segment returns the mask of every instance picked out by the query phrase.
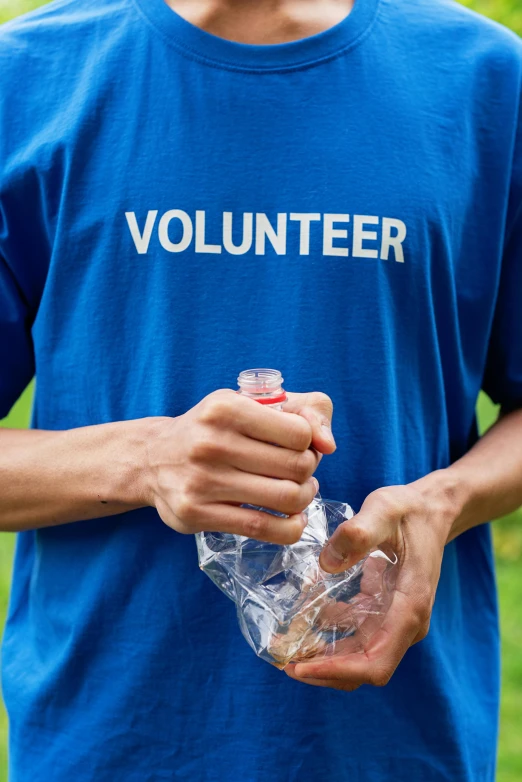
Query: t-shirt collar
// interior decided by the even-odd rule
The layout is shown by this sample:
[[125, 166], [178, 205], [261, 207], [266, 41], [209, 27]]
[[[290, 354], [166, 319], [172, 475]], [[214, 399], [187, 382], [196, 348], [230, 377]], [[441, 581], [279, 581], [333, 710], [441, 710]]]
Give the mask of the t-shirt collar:
[[167, 41], [190, 57], [214, 66], [228, 69], [267, 72], [305, 68], [329, 60], [353, 47], [363, 39], [371, 27], [377, 11], [379, 0], [356, 0], [351, 11], [341, 22], [315, 35], [286, 43], [266, 45], [254, 45], [235, 42], [215, 36], [190, 23], [170, 8], [164, 0], [133, 0], [146, 18]]

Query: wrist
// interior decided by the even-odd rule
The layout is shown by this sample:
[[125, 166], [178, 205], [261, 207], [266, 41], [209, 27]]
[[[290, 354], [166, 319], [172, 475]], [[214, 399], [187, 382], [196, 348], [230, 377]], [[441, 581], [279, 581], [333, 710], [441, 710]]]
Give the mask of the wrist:
[[151, 445], [157, 437], [158, 430], [166, 421], [171, 419], [159, 417], [148, 417], [139, 419], [107, 425], [116, 429], [111, 456], [113, 469], [108, 472], [111, 476], [107, 494], [113, 501], [135, 507], [154, 506], [154, 478], [150, 453]]
[[430, 514], [439, 529], [444, 545], [456, 536], [459, 520], [462, 516], [469, 500], [469, 489], [467, 485], [452, 467], [437, 470], [416, 481], [414, 485], [424, 498], [430, 510]]

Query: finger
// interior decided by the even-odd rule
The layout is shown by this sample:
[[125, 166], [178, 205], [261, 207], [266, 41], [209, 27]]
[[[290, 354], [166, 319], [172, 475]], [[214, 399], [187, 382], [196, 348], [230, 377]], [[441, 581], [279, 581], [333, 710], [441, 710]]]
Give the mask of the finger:
[[352, 686], [359, 686], [363, 684], [372, 684], [376, 686], [383, 686], [388, 682], [400, 661], [415, 639], [419, 631], [420, 621], [413, 610], [411, 601], [407, 595], [397, 591], [381, 627], [369, 643], [363, 653], [356, 653], [338, 657], [334, 656], [315, 662], [297, 663], [294, 672], [295, 679], [314, 679], [339, 681]]
[[302, 484], [291, 481], [274, 479], [235, 470], [231, 470], [226, 476], [215, 494], [218, 501], [245, 503], [257, 505], [290, 515], [302, 512], [312, 501], [318, 489], [318, 481], [312, 477]]
[[[314, 448], [322, 454], [332, 454], [336, 449], [336, 444], [332, 432], [330, 423], [327, 418], [323, 418], [313, 407], [300, 407], [298, 414], [305, 418], [310, 423], [312, 430], [312, 444]], [[286, 407], [285, 405], [285, 412], [289, 412]]]
[[323, 569], [330, 573], [342, 572], [355, 564], [371, 551], [393, 536], [401, 519], [406, 511], [398, 502], [393, 504], [383, 501], [376, 493], [366, 499], [359, 513], [350, 519], [343, 522], [336, 530], [321, 553], [320, 564]]
[[335, 451], [336, 446], [331, 426], [333, 410], [332, 402], [327, 395], [319, 392], [313, 392], [305, 394], [287, 393], [287, 400], [284, 405], [284, 411], [294, 413], [302, 416], [310, 423], [312, 430], [312, 446], [322, 454], [330, 454]]
[[218, 446], [224, 451], [223, 455], [229, 465], [250, 474], [263, 475], [269, 477], [290, 480], [303, 483], [312, 476], [317, 468], [319, 462], [318, 453], [311, 449], [299, 451], [282, 448], [242, 436], [236, 434], [228, 443], [226, 439]]
[[360, 685], [355, 685], [330, 679], [317, 679], [309, 678], [303, 679], [295, 675], [294, 665], [290, 664], [283, 669], [285, 674], [290, 678], [303, 684], [319, 687], [325, 687], [342, 691], [352, 692], [359, 688]]
[[242, 400], [236, 406], [234, 413], [234, 422], [236, 430], [253, 439], [277, 445], [291, 450], [304, 451], [312, 444], [312, 429], [308, 421], [301, 416], [290, 412], [281, 415], [281, 411], [274, 410], [267, 406], [261, 405], [251, 399], [238, 396], [238, 400]]
[[210, 532], [220, 532], [245, 536], [249, 538], [281, 545], [289, 545], [298, 541], [307, 522], [306, 517], [301, 514], [294, 514], [286, 518], [277, 517], [265, 512], [224, 504], [206, 505], [204, 517], [201, 529]]

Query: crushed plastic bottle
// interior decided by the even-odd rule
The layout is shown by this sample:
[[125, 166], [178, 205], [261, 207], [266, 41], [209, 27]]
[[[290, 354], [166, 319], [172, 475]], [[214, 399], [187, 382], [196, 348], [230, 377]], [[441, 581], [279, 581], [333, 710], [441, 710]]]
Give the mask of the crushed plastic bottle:
[[307, 509], [308, 523], [298, 543], [285, 546], [267, 543], [229, 534], [203, 532], [196, 535], [200, 567], [236, 605], [239, 624], [244, 637], [258, 656], [280, 668], [293, 661], [362, 651], [370, 639], [381, 625], [392, 598], [397, 558], [392, 554], [377, 549], [345, 572], [335, 575], [328, 574], [319, 567], [319, 555], [327, 540], [339, 523], [354, 515], [346, 503], [325, 501], [318, 495]]

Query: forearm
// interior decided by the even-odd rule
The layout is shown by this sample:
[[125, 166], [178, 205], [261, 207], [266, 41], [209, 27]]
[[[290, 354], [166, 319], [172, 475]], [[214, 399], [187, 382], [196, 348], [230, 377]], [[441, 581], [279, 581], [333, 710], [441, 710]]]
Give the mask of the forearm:
[[510, 513], [522, 505], [522, 409], [502, 417], [475, 445], [466, 455], [446, 469], [437, 471], [415, 482], [415, 486], [432, 501], [444, 505], [452, 521], [448, 537], [448, 542], [472, 527]]
[[147, 439], [156, 419], [142, 419], [134, 421], [114, 423], [62, 431], [18, 430], [0, 429], [0, 531], [16, 531], [117, 514], [147, 504], [144, 471], [147, 458]]

